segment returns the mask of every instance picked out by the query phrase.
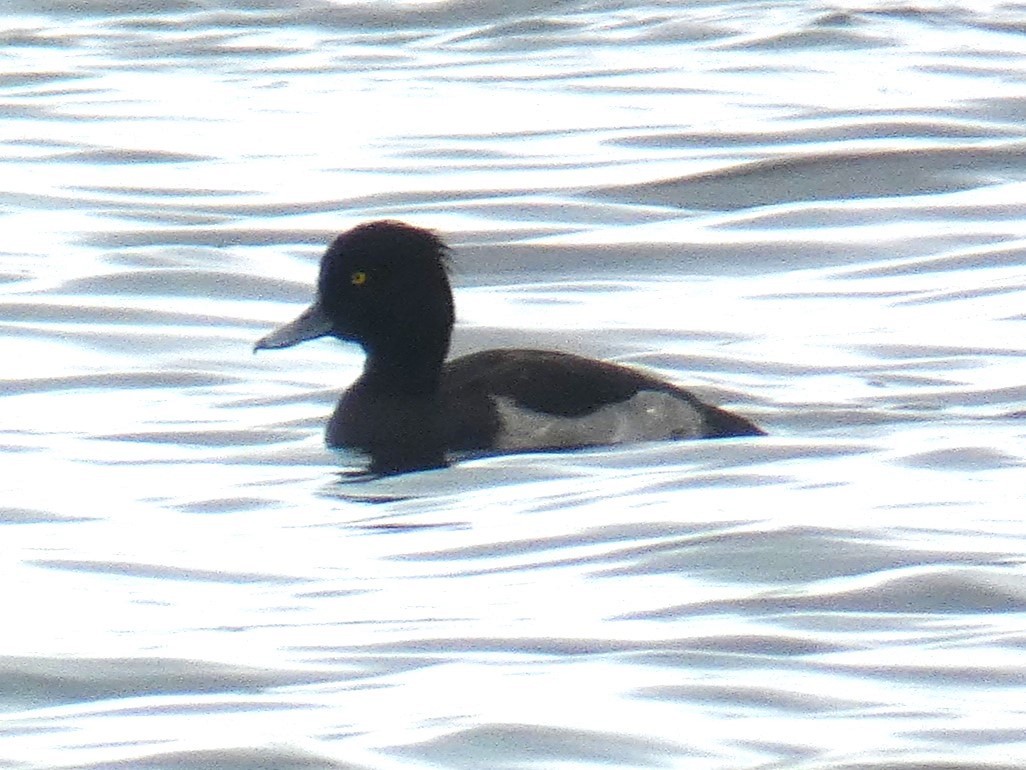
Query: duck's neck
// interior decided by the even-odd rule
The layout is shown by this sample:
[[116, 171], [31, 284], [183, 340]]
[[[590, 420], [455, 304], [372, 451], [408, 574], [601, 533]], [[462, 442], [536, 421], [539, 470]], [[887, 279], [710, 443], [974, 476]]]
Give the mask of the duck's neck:
[[361, 380], [363, 385], [382, 393], [406, 396], [429, 396], [437, 392], [442, 366], [449, 348], [449, 336], [431, 341], [415, 337], [400, 341], [386, 341], [371, 347], [365, 347], [366, 360]]

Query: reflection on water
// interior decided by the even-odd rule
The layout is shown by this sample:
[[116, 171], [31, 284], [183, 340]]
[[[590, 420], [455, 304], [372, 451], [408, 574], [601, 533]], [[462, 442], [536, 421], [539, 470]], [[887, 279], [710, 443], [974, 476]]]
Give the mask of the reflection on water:
[[[0, 139], [4, 240], [0, 248], [0, 336], [5, 364], [0, 412], [4, 640], [0, 650], [0, 764], [31, 768], [198, 767], [771, 767], [1021, 767], [1026, 592], [1022, 506], [1026, 262], [1021, 7], [992, 3], [923, 8], [715, 1], [682, 8], [568, 2], [548, 10], [524, 4], [144, 4], [12, 3], [0, 26]], [[323, 448], [323, 422], [363, 362], [355, 348], [324, 340], [272, 357], [251, 355], [252, 341], [310, 300], [319, 252], [332, 235], [362, 220], [392, 216], [440, 230], [452, 243], [459, 318], [453, 353], [506, 345], [566, 349], [648, 368], [760, 422], [767, 438], [475, 458], [441, 471], [367, 480], [360, 457]]]

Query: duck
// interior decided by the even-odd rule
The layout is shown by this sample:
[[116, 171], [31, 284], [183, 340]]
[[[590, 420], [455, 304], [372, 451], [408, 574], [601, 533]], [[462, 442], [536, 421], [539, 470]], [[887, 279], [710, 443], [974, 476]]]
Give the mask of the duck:
[[685, 389], [639, 369], [571, 353], [537, 349], [507, 348], [476, 352], [446, 361], [455, 319], [449, 267], [450, 248], [435, 231], [393, 220], [366, 221], [334, 238], [321, 258], [314, 301], [299, 316], [256, 341], [253, 351], [282, 349], [325, 336], [360, 345], [365, 355], [363, 371], [341, 397], [326, 426], [326, 445], [360, 451], [369, 459], [368, 472], [381, 475], [446, 467], [454, 456], [572, 449], [646, 441], [761, 436], [764, 432], [747, 418], [707, 403]]

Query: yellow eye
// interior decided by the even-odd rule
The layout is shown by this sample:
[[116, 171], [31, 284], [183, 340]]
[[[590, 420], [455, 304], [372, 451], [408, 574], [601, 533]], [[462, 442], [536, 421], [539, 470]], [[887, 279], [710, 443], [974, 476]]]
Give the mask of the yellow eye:
[[352, 285], [357, 286], [361, 286], [365, 284], [368, 278], [366, 272], [362, 271], [356, 271], [351, 274], [351, 281]]

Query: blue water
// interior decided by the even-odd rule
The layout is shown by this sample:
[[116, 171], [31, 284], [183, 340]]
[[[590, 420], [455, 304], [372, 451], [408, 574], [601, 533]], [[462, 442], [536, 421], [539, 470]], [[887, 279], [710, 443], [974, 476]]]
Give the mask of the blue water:
[[[0, 16], [0, 572], [0, 768], [364, 768], [988, 769], [1026, 766], [1026, 514], [1026, 6], [1015, 3], [732, 2], [340, 3], [11, 1]], [[335, 232], [383, 216], [435, 228], [452, 243], [458, 314], [454, 353], [511, 344], [571, 350], [650, 369], [764, 425], [769, 437], [481, 458], [436, 471], [371, 481], [353, 477], [360, 458], [324, 449], [322, 428], [339, 392], [361, 369], [359, 349], [328, 340], [253, 357], [251, 343], [309, 302], [319, 254]]]

